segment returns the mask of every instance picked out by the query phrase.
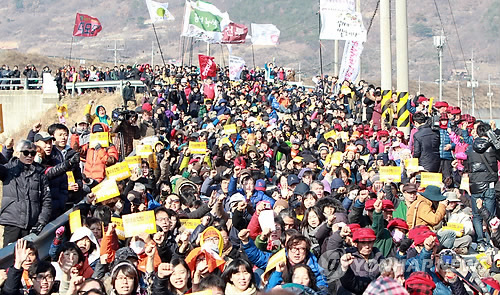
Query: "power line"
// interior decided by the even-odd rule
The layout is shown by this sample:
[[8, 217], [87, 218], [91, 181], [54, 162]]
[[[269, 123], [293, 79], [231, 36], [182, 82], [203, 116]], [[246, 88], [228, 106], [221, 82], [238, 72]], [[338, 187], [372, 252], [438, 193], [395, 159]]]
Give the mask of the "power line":
[[[444, 26], [439, 10], [436, 0], [434, 0], [434, 2], [438, 16], [438, 17], [440, 21], [441, 26], [443, 34], [444, 34], [445, 38], [447, 38], [446, 32], [444, 28]], [[454, 58], [452, 53], [451, 50], [450, 46], [447, 46], [451, 57], [454, 69], [456, 70], [457, 68], [455, 64]]]
[[455, 29], [459, 43], [460, 48], [464, 62], [465, 66], [465, 68], [468, 75], [469, 73], [465, 56], [462, 45], [458, 30], [455, 19], [453, 11], [450, 0], [448, 0], [448, 2]]
[[370, 22], [369, 26], [367, 30], [367, 36], [368, 34], [369, 33], [373, 23], [373, 21], [375, 17], [379, 7], [380, 1], [381, 0], [378, 0], [376, 6], [376, 7], [372, 16], [370, 20]]

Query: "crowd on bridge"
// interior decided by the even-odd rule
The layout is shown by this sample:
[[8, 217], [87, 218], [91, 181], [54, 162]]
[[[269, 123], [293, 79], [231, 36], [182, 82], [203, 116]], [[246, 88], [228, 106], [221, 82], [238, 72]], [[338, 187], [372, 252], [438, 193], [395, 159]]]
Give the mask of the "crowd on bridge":
[[[92, 67], [84, 72], [67, 69], [63, 79], [145, 79], [147, 95], [140, 102], [129, 88], [123, 91], [123, 105], [111, 110], [90, 100], [80, 121], [32, 127], [24, 141], [7, 140], [0, 155], [0, 178], [3, 182], [3, 197], [0, 212], [4, 247], [15, 242], [13, 266], [0, 273], [1, 294], [7, 295], [186, 294], [433, 294], [437, 295], [496, 294], [500, 291], [500, 238], [497, 199], [500, 192], [498, 178], [499, 130], [493, 125], [461, 112], [460, 108], [419, 95], [410, 96], [406, 105], [409, 116], [408, 129], [398, 129], [397, 95], [383, 100], [381, 88], [361, 80], [358, 84], [332, 77], [316, 77], [314, 90], [289, 85], [279, 69], [270, 63], [261, 70], [245, 69], [239, 81], [230, 81], [227, 69], [219, 67], [216, 76], [202, 79], [197, 67], [168, 66], [151, 68], [147, 65], [101, 70]], [[73, 208], [68, 225], [56, 229], [48, 254], [22, 237], [40, 234], [48, 223]]]

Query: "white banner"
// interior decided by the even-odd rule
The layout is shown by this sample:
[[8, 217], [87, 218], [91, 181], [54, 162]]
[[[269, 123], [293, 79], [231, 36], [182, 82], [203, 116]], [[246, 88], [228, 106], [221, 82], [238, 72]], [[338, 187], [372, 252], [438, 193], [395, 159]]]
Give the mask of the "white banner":
[[152, 23], [154, 23], [166, 20], [171, 21], [175, 20], [174, 16], [168, 11], [168, 3], [161, 3], [150, 0], [146, 0], [146, 2]]
[[191, 37], [211, 43], [220, 43], [223, 36], [223, 29], [231, 22], [227, 12], [222, 13], [217, 7], [210, 3], [202, 1], [193, 2], [193, 1], [186, 0], [183, 28], [181, 36], [187, 37]]
[[339, 73], [339, 77], [338, 81], [341, 83], [346, 80], [351, 81], [351, 82], [355, 81], [360, 71], [360, 59], [363, 49], [362, 42], [354, 41], [349, 41], [345, 43], [345, 44], [341, 66]]
[[229, 56], [229, 76], [230, 80], [235, 81], [236, 81], [240, 80], [240, 76], [243, 69], [245, 65], [245, 61], [240, 57], [234, 56]]
[[280, 31], [275, 25], [271, 24], [258, 24], [252, 23], [251, 26], [252, 35], [251, 38], [253, 45], [277, 45], [279, 41]]
[[363, 24], [362, 15], [352, 9], [352, 1], [348, 0], [324, 0], [320, 2], [321, 24], [320, 39], [333, 40], [342, 40], [366, 42], [367, 34], [366, 30]]

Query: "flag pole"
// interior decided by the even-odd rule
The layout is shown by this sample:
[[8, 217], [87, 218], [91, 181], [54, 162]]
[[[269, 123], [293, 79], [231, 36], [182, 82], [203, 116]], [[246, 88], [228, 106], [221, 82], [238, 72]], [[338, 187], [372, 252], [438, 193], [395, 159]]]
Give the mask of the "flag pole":
[[152, 25], [156, 39], [159, 49], [162, 60], [164, 67], [166, 67], [166, 65], [163, 55], [161, 47], [157, 34], [154, 23], [152, 23]]
[[[188, 37], [185, 37], [181, 36], [181, 46], [182, 50], [181, 59], [181, 67], [184, 67], [184, 63], [185, 51], [185, 39]], [[183, 39], [184, 37], [184, 41]]]
[[[322, 50], [322, 43], [320, 38], [319, 40], [319, 50], [320, 68], [320, 74], [322, 86], [322, 99], [324, 96], [324, 91], [325, 91], [323, 75], [323, 69]], [[318, 12], [318, 27], [319, 35], [321, 32], [321, 15], [319, 10]], [[319, 0], [318, 2], [320, 2]]]
[[254, 48], [253, 43], [251, 47], [252, 47], [252, 53], [253, 65], [254, 69], [256, 69], [255, 62]]
[[73, 43], [74, 39], [73, 35], [72, 37], [70, 48], [69, 59], [69, 65], [71, 66], [72, 50]]
[[221, 53], [221, 54], [223, 62], [223, 66], [226, 67], [223, 49], [223, 45], [221, 44], [220, 43]]

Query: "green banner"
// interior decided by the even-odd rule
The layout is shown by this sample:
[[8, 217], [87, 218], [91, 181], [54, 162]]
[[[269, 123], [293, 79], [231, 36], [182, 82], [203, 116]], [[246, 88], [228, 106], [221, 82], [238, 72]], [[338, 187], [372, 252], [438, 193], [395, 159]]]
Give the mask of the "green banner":
[[213, 14], [209, 12], [193, 9], [190, 14], [189, 23], [196, 26], [205, 31], [216, 32], [221, 32], [221, 27], [220, 22], [222, 21], [222, 17]]

